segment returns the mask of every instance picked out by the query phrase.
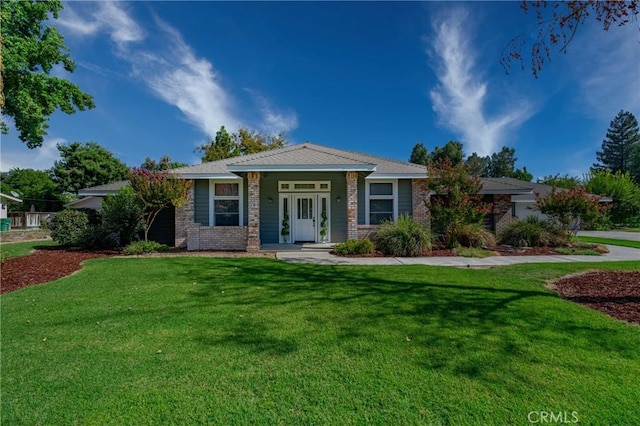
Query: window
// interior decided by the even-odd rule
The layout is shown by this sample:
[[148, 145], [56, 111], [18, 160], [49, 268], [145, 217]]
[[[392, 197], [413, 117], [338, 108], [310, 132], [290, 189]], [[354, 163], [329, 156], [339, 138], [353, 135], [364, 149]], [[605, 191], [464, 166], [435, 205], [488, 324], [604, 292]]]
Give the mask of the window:
[[368, 224], [379, 224], [385, 221], [394, 221], [397, 215], [397, 181], [391, 181], [387, 182], [371, 182], [367, 183], [367, 216]]
[[331, 181], [322, 181], [318, 182], [310, 181], [279, 181], [278, 184], [279, 192], [330, 192], [331, 188]]
[[241, 226], [241, 184], [236, 182], [231, 183], [223, 182], [213, 182], [213, 199], [212, 226]]

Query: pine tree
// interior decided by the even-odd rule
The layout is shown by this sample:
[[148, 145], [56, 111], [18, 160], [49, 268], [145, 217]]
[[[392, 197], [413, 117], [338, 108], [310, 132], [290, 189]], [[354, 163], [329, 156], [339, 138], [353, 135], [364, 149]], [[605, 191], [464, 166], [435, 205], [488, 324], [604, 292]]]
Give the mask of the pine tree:
[[635, 167], [633, 159], [635, 152], [640, 148], [640, 130], [637, 120], [631, 112], [621, 110], [611, 122], [605, 138], [602, 143], [602, 150], [596, 152], [597, 162], [592, 166], [597, 170], [607, 170], [613, 173], [620, 172], [624, 173], [629, 172], [634, 176]]
[[410, 156], [409, 162], [411, 163], [423, 165], [428, 165], [429, 160], [428, 153], [426, 148], [423, 143], [419, 143], [414, 146]]

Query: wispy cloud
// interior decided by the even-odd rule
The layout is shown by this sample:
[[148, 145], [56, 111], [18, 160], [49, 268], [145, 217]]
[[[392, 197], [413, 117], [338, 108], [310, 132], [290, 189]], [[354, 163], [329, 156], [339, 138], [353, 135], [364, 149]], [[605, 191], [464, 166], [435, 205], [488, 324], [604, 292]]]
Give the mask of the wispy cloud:
[[250, 94], [258, 108], [262, 119], [259, 130], [267, 134], [274, 135], [284, 132], [285, 133], [297, 128], [298, 124], [297, 114], [293, 111], [290, 110], [284, 111], [276, 109], [269, 101], [268, 99], [254, 90], [248, 89], [244, 89]]
[[68, 142], [62, 138], [45, 138], [43, 145], [39, 148], [35, 150], [27, 148], [22, 142], [17, 142], [8, 146], [3, 146], [2, 153], [0, 157], [0, 170], [4, 172], [15, 168], [19, 168], [23, 169], [28, 168], [39, 170], [45, 170], [53, 167], [55, 161], [60, 159], [56, 144], [64, 144]]
[[580, 29], [580, 36], [573, 45], [569, 46], [570, 51], [566, 55], [575, 55], [575, 59], [570, 57], [572, 64], [572, 72], [580, 86], [580, 90], [577, 102], [589, 116], [607, 123], [622, 109], [630, 111], [636, 114], [640, 113], [640, 38], [640, 33], [636, 24], [632, 23], [622, 27], [613, 27], [608, 31], [603, 31], [600, 23], [591, 23]]
[[477, 68], [476, 60], [478, 54], [472, 45], [470, 34], [465, 33], [470, 19], [466, 10], [460, 8], [455, 10], [449, 10], [446, 16], [434, 19], [432, 23], [434, 32], [433, 37], [424, 38], [429, 45], [427, 52], [434, 62], [434, 70], [439, 82], [430, 92], [433, 107], [441, 124], [457, 133], [466, 146], [466, 153], [476, 152], [480, 155], [489, 155], [503, 145], [508, 132], [517, 127], [531, 115], [531, 106], [525, 101], [512, 102], [507, 112], [490, 115], [486, 110], [486, 103], [489, 97], [488, 83], [482, 79], [481, 73]]
[[[246, 124], [238, 112], [234, 98], [223, 86], [222, 79], [208, 59], [198, 56], [175, 28], [157, 17], [153, 18], [154, 28], [143, 29], [132, 17], [125, 2], [99, 2], [91, 4], [92, 11], [81, 14], [78, 10], [65, 7], [66, 16], [61, 23], [70, 31], [84, 35], [96, 35], [106, 32], [116, 47], [115, 52], [116, 56], [131, 66], [132, 75], [145, 85], [157, 97], [167, 103], [176, 107], [183, 113], [186, 120], [196, 126], [208, 137], [212, 137], [223, 124], [232, 132]], [[257, 105], [265, 121], [256, 125], [266, 129], [280, 131], [297, 127], [297, 119], [294, 113], [278, 113], [266, 99]], [[90, 6], [82, 5], [83, 10]]]

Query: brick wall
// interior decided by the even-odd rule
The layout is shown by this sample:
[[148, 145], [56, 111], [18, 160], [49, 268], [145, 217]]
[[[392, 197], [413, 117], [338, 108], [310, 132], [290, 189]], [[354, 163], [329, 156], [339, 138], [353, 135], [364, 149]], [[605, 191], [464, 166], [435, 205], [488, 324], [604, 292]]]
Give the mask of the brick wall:
[[430, 225], [430, 212], [429, 208], [430, 200], [430, 192], [426, 184], [426, 179], [412, 179], [412, 208], [413, 210], [412, 215], [415, 222], [421, 223], [426, 225]]
[[372, 239], [376, 231], [379, 227], [381, 225], [358, 225], [357, 228], [357, 239], [361, 239], [368, 238]]
[[493, 209], [495, 229], [495, 233], [499, 236], [502, 232], [508, 223], [509, 223], [516, 218], [512, 218], [512, 210], [511, 195], [503, 194], [499, 195], [494, 195], [493, 204]]
[[187, 244], [187, 250], [191, 251], [204, 250], [247, 250], [248, 231], [248, 227], [242, 226], [218, 226], [214, 227], [204, 226], [197, 224], [191, 224], [188, 229]]
[[358, 190], [357, 186], [358, 176], [358, 172], [350, 171], [346, 172], [347, 190], [347, 239], [358, 239], [358, 226], [357, 222], [358, 212]]
[[246, 246], [246, 250], [250, 252], [258, 252], [260, 249], [260, 172], [248, 172], [247, 176], [248, 182], [248, 237]]
[[189, 227], [194, 223], [194, 186], [192, 180], [192, 185], [188, 192], [188, 196], [187, 200], [182, 207], [175, 207], [175, 247], [187, 247], [187, 236]]

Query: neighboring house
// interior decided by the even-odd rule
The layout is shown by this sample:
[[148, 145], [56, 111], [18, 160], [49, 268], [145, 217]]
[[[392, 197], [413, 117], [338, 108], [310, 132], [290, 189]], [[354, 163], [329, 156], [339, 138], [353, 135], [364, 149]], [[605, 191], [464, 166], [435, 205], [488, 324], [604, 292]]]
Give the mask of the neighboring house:
[[[383, 220], [395, 220], [402, 214], [409, 214], [418, 222], [429, 223], [428, 201], [430, 194], [426, 187], [427, 168], [420, 165], [307, 143], [302, 143], [268, 151], [171, 170], [176, 175], [194, 181], [188, 200], [183, 207], [165, 210], [157, 220], [150, 238], [192, 250], [237, 250], [258, 251], [263, 244], [311, 242], [337, 242], [369, 236]], [[514, 204], [520, 202], [513, 197], [526, 196], [535, 203], [534, 184], [513, 179], [483, 179], [484, 187], [482, 193], [494, 206], [488, 225], [495, 231], [514, 218]], [[80, 190], [78, 195], [96, 198], [86, 203], [92, 203], [116, 191], [128, 182], [123, 181]], [[282, 228], [288, 228], [289, 233], [283, 235]]]
[[9, 195], [2, 193], [0, 193], [0, 219], [5, 219], [9, 216], [7, 216], [8, 208], [8, 203], [14, 202], [15, 203], [22, 203], [22, 200], [14, 196]]

